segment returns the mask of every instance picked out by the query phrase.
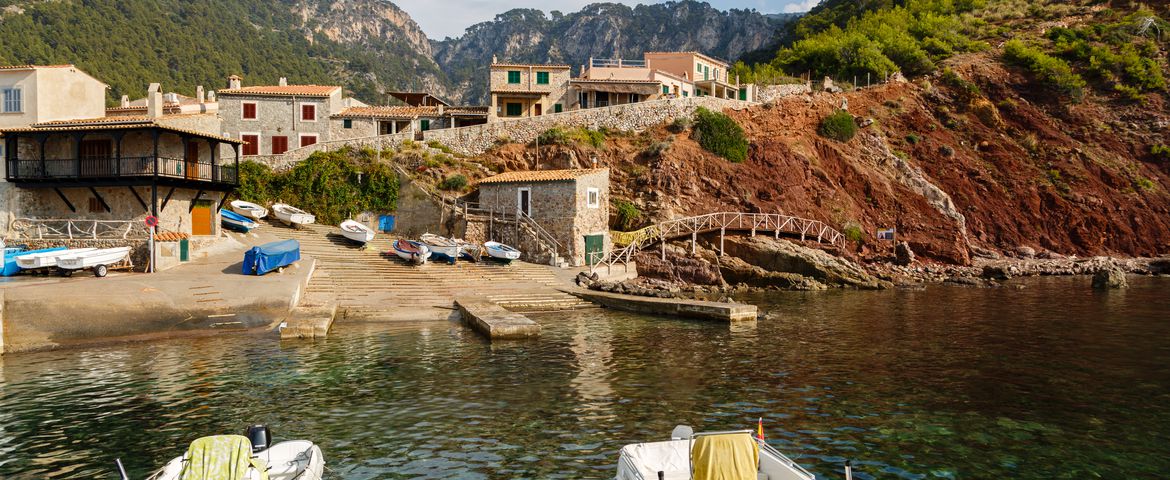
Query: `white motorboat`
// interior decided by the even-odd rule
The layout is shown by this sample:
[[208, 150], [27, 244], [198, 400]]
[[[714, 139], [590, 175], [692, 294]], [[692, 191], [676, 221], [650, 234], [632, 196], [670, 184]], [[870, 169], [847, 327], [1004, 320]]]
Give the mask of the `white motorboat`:
[[109, 266], [127, 262], [132, 247], [114, 247], [116, 248], [98, 249], [86, 252], [63, 255], [57, 257], [57, 267], [67, 275], [73, 271], [78, 270], [92, 268], [96, 276], [104, 277], [108, 271]]
[[291, 225], [306, 225], [315, 223], [315, 216], [304, 211], [286, 204], [281, 203], [277, 203], [272, 206], [273, 214], [280, 220]]
[[484, 248], [486, 251], [488, 256], [494, 260], [505, 263], [509, 263], [513, 260], [519, 259], [521, 255], [520, 251], [507, 245], [498, 242], [490, 241], [483, 244]]
[[752, 435], [752, 430], [695, 433], [690, 427], [680, 425], [673, 430], [670, 441], [642, 443], [627, 445], [620, 450], [616, 480], [638, 480], [712, 478], [743, 478], [777, 480], [814, 480], [815, 476], [759, 438]]
[[231, 210], [236, 213], [255, 220], [258, 220], [266, 217], [268, 213], [268, 210], [260, 205], [242, 200], [235, 200], [230, 203]]
[[[248, 436], [224, 435], [205, 437], [193, 441], [185, 454], [175, 458], [151, 476], [147, 480], [177, 480], [181, 478], [241, 478], [245, 480], [260, 480], [262, 471], [266, 470], [268, 480], [321, 480], [324, 471], [325, 460], [319, 446], [310, 441], [304, 440], [285, 441], [269, 446], [270, 439], [267, 427], [255, 426], [248, 429]], [[233, 476], [237, 472], [245, 472], [243, 477]], [[204, 461], [190, 461], [194, 457]], [[208, 460], [222, 460], [217, 462]]]
[[426, 246], [430, 251], [432, 256], [450, 263], [454, 264], [460, 255], [461, 247], [459, 243], [452, 239], [438, 235], [427, 233], [420, 236], [420, 242]]
[[342, 222], [339, 226], [343, 236], [352, 241], [363, 244], [367, 243], [372, 240], [376, 235], [375, 231], [364, 224], [351, 219]]
[[98, 250], [95, 248], [80, 248], [78, 249], [71, 249], [27, 254], [16, 257], [17, 265], [22, 269], [32, 269], [50, 267], [54, 267], [58, 265], [58, 257], [81, 254], [88, 252]]
[[396, 255], [409, 263], [421, 265], [426, 263], [427, 259], [432, 255], [427, 246], [418, 242], [402, 239], [397, 239], [393, 245], [393, 250]]

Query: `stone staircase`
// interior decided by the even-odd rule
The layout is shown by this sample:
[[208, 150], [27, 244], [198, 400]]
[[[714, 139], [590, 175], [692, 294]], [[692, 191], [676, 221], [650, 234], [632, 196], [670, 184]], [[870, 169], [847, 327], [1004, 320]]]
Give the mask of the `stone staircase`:
[[594, 306], [555, 288], [563, 285], [548, 267], [517, 262], [507, 266], [485, 260], [478, 263], [462, 261], [452, 265], [434, 262], [421, 266], [408, 265], [391, 252], [392, 239], [382, 233], [363, 250], [340, 235], [336, 226], [312, 225], [299, 229], [293, 229], [278, 223], [269, 223], [263, 228], [270, 234], [283, 239], [297, 239], [301, 245], [302, 256], [311, 256], [317, 260], [316, 270], [302, 299], [302, 305], [315, 305], [336, 301], [338, 319], [365, 321], [423, 321], [450, 318], [455, 315], [454, 298], [461, 295], [476, 295], [484, 297], [510, 310], [527, 312], [566, 310]]

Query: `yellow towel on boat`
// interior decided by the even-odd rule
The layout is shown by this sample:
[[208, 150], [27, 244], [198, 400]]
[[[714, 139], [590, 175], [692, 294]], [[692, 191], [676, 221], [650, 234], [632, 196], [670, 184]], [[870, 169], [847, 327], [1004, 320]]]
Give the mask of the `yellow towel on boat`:
[[245, 480], [249, 467], [255, 467], [261, 480], [268, 480], [267, 467], [263, 460], [252, 457], [252, 446], [249, 438], [238, 435], [219, 435], [200, 438], [192, 442], [188, 449], [180, 480]]
[[691, 452], [694, 480], [756, 480], [759, 466], [759, 454], [756, 442], [749, 433], [731, 433], [733, 434], [703, 435], [695, 437]]

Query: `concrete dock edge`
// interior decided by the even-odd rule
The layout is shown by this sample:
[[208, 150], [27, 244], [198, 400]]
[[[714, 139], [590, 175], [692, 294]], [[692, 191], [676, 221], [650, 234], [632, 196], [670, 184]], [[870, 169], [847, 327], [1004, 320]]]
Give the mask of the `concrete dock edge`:
[[758, 313], [757, 307], [753, 305], [716, 302], [671, 298], [644, 297], [595, 291], [582, 289], [563, 289], [562, 291], [609, 308], [639, 313], [677, 316], [734, 323], [752, 321], [756, 320]]
[[533, 337], [539, 335], [541, 327], [534, 321], [520, 314], [511, 312], [483, 297], [456, 297], [455, 304], [461, 315], [462, 321], [475, 330], [485, 335], [490, 339], [509, 339]]

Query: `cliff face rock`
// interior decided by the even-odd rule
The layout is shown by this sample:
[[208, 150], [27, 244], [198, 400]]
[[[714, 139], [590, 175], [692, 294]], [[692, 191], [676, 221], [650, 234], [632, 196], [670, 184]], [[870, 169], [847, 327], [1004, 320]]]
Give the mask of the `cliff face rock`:
[[369, 0], [344, 0], [329, 2], [302, 0], [294, 8], [294, 12], [302, 19], [302, 26], [311, 40], [313, 34], [319, 33], [336, 42], [354, 44], [372, 44], [378, 42], [400, 42], [421, 55], [430, 57], [432, 53], [430, 43], [425, 34], [417, 24], [409, 15], [394, 4], [387, 1]]
[[[835, 256], [819, 249], [809, 248], [787, 240], [771, 238], [766, 236], [749, 237], [739, 236], [726, 236], [723, 241], [725, 254], [739, 259], [747, 264], [769, 272], [785, 274], [793, 274], [814, 279], [818, 282], [827, 285], [868, 289], [888, 288], [892, 286], [872, 276], [857, 264], [843, 258]], [[714, 249], [718, 247], [718, 239], [708, 239], [712, 242], [707, 246]]]
[[720, 11], [703, 2], [687, 1], [629, 7], [621, 4], [603, 3], [589, 5], [579, 12], [566, 14], [555, 11], [547, 16], [539, 10], [523, 9], [512, 10], [498, 15], [495, 20], [471, 26], [463, 37], [434, 42], [435, 59], [450, 76], [456, 90], [467, 101], [482, 100], [486, 94], [486, 67], [495, 53], [501, 61], [568, 64], [574, 67], [574, 72], [591, 57], [637, 59], [646, 51], [699, 51], [734, 62], [744, 54], [773, 45], [786, 18], [769, 18], [755, 11], [741, 10]]

